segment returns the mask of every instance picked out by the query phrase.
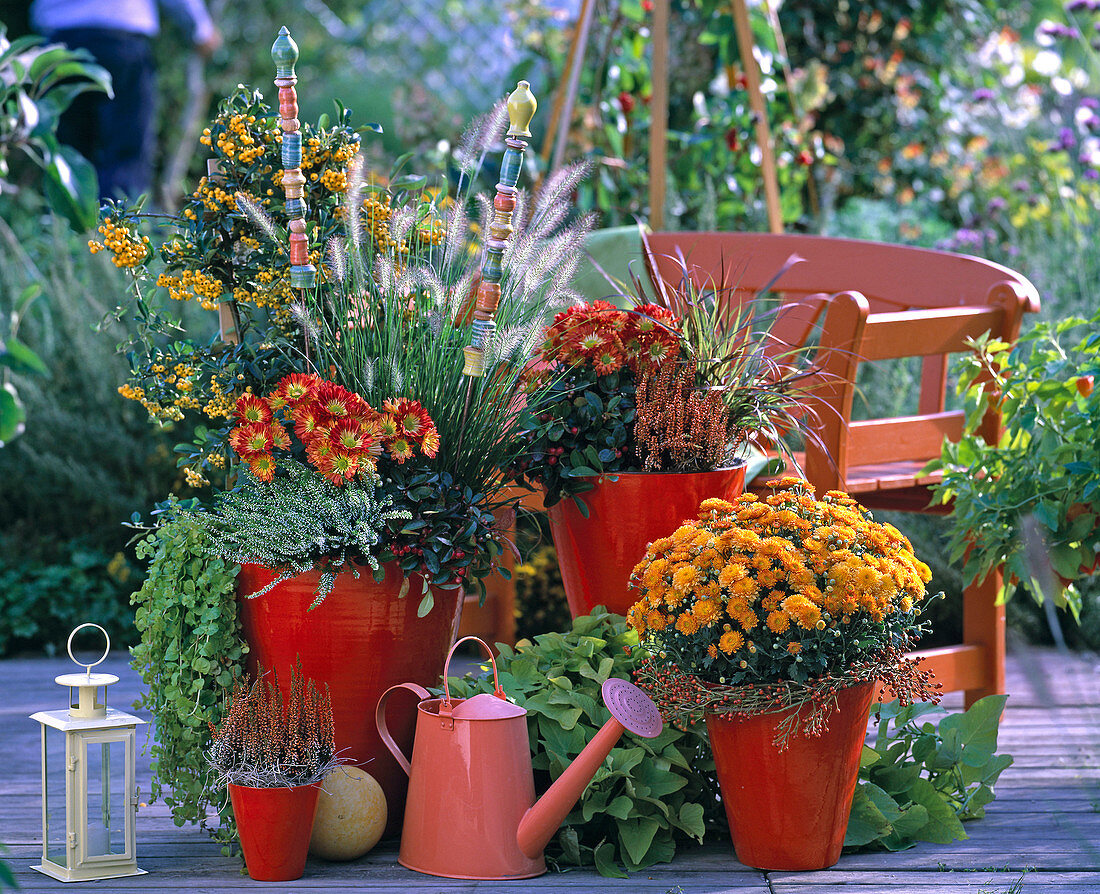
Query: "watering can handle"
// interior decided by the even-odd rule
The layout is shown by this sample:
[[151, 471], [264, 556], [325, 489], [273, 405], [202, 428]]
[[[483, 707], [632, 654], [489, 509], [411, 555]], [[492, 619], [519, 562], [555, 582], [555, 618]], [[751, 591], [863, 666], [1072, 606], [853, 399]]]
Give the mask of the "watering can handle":
[[500, 686], [497, 667], [491, 647], [477, 636], [469, 635], [458, 639], [451, 648], [447, 657], [443, 674], [444, 690], [444, 699], [440, 707], [440, 714], [451, 714], [451, 703], [448, 682], [450, 661], [457, 647], [465, 641], [476, 641], [484, 648], [489, 657], [493, 669], [494, 695], [499, 698], [506, 700], [507, 696]]
[[426, 689], [414, 683], [403, 683], [392, 686], [384, 692], [380, 698], [376, 708], [376, 725], [381, 739], [406, 774], [411, 775], [411, 764], [393, 738], [388, 729], [385, 719], [385, 711], [386, 703], [390, 694], [399, 689], [406, 689], [416, 694], [421, 701], [432, 697]]

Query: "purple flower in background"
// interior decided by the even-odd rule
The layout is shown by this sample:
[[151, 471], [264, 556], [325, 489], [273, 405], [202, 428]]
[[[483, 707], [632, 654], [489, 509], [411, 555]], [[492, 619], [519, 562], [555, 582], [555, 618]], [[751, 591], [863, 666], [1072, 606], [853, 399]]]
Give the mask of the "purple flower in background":
[[1026, 180], [1021, 179], [1014, 182], [1012, 185], [1013, 190], [1020, 192], [1027, 192], [1031, 186]]
[[1100, 171], [1094, 168], [1090, 168], [1085, 170], [1083, 175], [1085, 179], [1092, 180], [1096, 180], [1100, 179]]
[[1097, 8], [1097, 4], [1096, 0], [1070, 0], [1064, 4], [1064, 9], [1068, 12], [1076, 12], [1084, 10], [1092, 11]]
[[1058, 139], [1051, 145], [1051, 151], [1069, 150], [1076, 146], [1077, 142], [1074, 132], [1069, 127], [1064, 127], [1060, 129]]
[[1041, 34], [1054, 38], [1072, 39], [1076, 39], [1080, 37], [1080, 33], [1076, 28], [1057, 22], [1044, 22], [1038, 29]]
[[1008, 203], [1006, 201], [1003, 197], [997, 196], [990, 199], [987, 205], [987, 211], [990, 213], [996, 213], [1004, 209]]
[[975, 89], [972, 94], [972, 100], [976, 102], [989, 101], [993, 100], [995, 95], [992, 89], [983, 87]]
[[1080, 100], [1080, 105], [1096, 110], [1100, 109], [1100, 100], [1093, 97], [1085, 97]]

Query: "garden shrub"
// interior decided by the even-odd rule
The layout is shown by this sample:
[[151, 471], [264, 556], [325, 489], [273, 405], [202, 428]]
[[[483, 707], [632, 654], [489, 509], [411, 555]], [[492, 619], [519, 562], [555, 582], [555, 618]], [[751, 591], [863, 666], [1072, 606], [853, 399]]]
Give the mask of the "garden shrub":
[[136, 640], [132, 611], [128, 605], [128, 596], [136, 569], [122, 551], [110, 554], [77, 539], [57, 542], [44, 552], [50, 557], [46, 560], [23, 557], [10, 537], [0, 538], [0, 657], [39, 648], [51, 655], [64, 650], [64, 644], [73, 627], [88, 620], [97, 623], [106, 629], [114, 647], [126, 647]]

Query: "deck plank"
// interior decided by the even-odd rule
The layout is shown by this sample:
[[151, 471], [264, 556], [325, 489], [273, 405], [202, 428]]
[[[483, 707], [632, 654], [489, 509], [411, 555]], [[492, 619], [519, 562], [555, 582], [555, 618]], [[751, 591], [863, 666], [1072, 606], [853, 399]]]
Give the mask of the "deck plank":
[[[388, 841], [361, 860], [341, 865], [310, 859], [304, 879], [287, 883], [264, 883], [263, 888], [324, 894], [358, 888], [419, 894], [429, 892], [488, 891], [511, 894], [534, 890], [572, 894], [617, 890], [664, 894], [818, 894], [834, 890], [859, 894], [949, 894], [956, 892], [1004, 894], [1015, 891], [1100, 894], [1100, 661], [1088, 654], [1060, 655], [1051, 649], [1015, 648], [1006, 667], [1010, 698], [1001, 730], [1000, 748], [1016, 757], [1016, 763], [1004, 773], [985, 819], [965, 824], [968, 839], [949, 845], [922, 844], [901, 853], [847, 854], [830, 870], [810, 873], [762, 872], [738, 864], [729, 841], [714, 841], [698, 848], [683, 848], [673, 863], [655, 866], [626, 880], [603, 879], [591, 870], [574, 870], [520, 882], [472, 882], [431, 878], [398, 866], [396, 844]], [[67, 670], [68, 659], [27, 658], [0, 662], [8, 700], [0, 706], [0, 722], [5, 730], [5, 756], [0, 765], [0, 839], [9, 844], [9, 860], [24, 891], [59, 890], [60, 884], [28, 869], [41, 854], [37, 727], [27, 715], [63, 703], [63, 694], [52, 678]], [[88, 890], [174, 892], [193, 894], [255, 890], [259, 885], [241, 874], [240, 861], [224, 858], [205, 833], [194, 827], [176, 828], [164, 804], [147, 804], [138, 816], [138, 862], [150, 875], [87, 885]], [[111, 655], [104, 669], [121, 677], [111, 703], [128, 710], [141, 685], [123, 655]], [[139, 756], [138, 783], [145, 798], [149, 792], [149, 756]], [[944, 704], [957, 709], [961, 696], [953, 693]]]

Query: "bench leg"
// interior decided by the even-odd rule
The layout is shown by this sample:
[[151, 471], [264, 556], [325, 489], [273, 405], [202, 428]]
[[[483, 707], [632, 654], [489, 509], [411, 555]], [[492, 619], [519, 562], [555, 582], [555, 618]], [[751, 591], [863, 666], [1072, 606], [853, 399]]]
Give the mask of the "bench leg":
[[984, 650], [983, 687], [976, 689], [965, 690], [965, 706], [969, 708], [974, 702], [985, 696], [1005, 693], [1005, 606], [997, 603], [997, 596], [1001, 589], [1003, 580], [1002, 569], [998, 566], [983, 580], [970, 585], [964, 590], [963, 609], [963, 644], [981, 646]]

